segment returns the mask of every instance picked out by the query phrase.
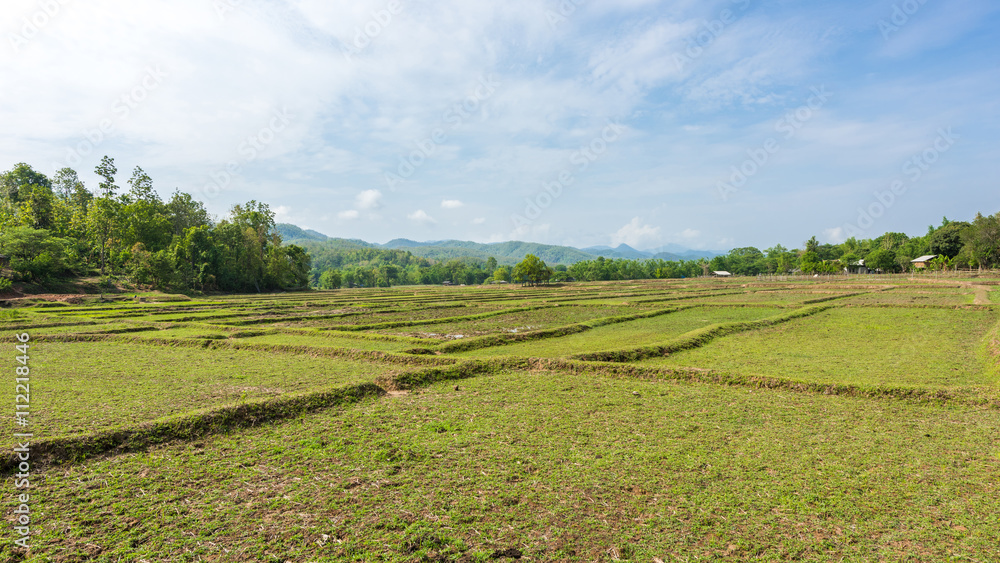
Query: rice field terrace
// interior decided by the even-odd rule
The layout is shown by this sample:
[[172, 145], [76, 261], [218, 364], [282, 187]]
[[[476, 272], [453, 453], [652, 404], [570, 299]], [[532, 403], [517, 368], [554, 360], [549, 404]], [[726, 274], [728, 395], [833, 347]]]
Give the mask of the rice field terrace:
[[[30, 508], [30, 548], [0, 543], [0, 560], [72, 562], [571, 561], [998, 561], [1000, 548], [1000, 279], [856, 278], [655, 280], [534, 287], [414, 287], [212, 297], [150, 296], [112, 301], [39, 302], [0, 310], [11, 372], [18, 364], [17, 335], [27, 335], [30, 382], [16, 392], [31, 395], [26, 427], [7, 410], [4, 467], [7, 530]], [[28, 473], [17, 454], [30, 431]]]

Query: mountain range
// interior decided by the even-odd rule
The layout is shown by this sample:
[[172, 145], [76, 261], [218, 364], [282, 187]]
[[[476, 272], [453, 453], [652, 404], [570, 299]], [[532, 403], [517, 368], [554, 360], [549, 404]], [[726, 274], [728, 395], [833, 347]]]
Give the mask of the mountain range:
[[275, 228], [286, 244], [309, 242], [311, 246], [317, 243], [324, 243], [341, 248], [377, 248], [406, 250], [417, 256], [435, 260], [446, 260], [458, 258], [475, 258], [484, 260], [492, 256], [501, 264], [514, 264], [523, 259], [526, 254], [534, 254], [547, 263], [568, 265], [585, 260], [595, 259], [600, 256], [613, 259], [660, 259], [673, 261], [711, 258], [724, 252], [699, 251], [672, 244], [649, 250], [638, 250], [626, 244], [621, 244], [615, 247], [605, 246], [594, 246], [583, 248], [516, 241], [493, 243], [479, 243], [468, 241], [448, 240], [419, 242], [407, 239], [393, 239], [383, 244], [371, 243], [357, 239], [332, 238], [311, 229], [303, 229], [292, 224], [278, 223]]

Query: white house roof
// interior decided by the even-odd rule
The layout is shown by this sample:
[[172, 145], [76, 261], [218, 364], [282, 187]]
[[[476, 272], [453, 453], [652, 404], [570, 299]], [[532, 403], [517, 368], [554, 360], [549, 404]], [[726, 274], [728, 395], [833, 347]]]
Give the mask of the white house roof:
[[911, 259], [911, 263], [924, 262], [934, 259], [937, 255], [925, 255], [912, 260]]
[[729, 276], [733, 275], [730, 272], [726, 271], [713, 271], [713, 274], [720, 276]]

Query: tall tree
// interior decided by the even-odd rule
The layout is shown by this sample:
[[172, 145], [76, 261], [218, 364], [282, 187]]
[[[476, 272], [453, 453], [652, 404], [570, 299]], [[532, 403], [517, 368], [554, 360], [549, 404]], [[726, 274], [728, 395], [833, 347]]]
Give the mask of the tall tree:
[[958, 255], [961, 251], [964, 244], [962, 240], [962, 235], [963, 231], [971, 226], [969, 223], [960, 221], [948, 221], [945, 219], [946, 223], [932, 233], [928, 238], [929, 253], [945, 256], [950, 258]]
[[51, 181], [43, 174], [34, 170], [31, 166], [25, 163], [18, 163], [10, 170], [0, 175], [0, 198], [8, 200], [13, 204], [17, 204], [21, 202], [23, 198], [21, 192], [22, 188], [35, 185], [47, 188], [51, 191]]
[[963, 253], [967, 253], [980, 268], [991, 268], [1000, 264], [1000, 213], [990, 216], [984, 216], [978, 212], [972, 225], [961, 233], [964, 244]]
[[102, 159], [100, 163], [95, 169], [95, 173], [104, 179], [99, 184], [99, 188], [103, 197], [108, 198], [113, 196], [118, 187], [115, 183], [115, 176], [117, 173], [117, 169], [114, 163], [114, 159], [106, 155]]
[[536, 285], [549, 279], [553, 273], [540, 258], [532, 254], [527, 254], [524, 259], [516, 265], [513, 271], [513, 275], [514, 279], [530, 285]]

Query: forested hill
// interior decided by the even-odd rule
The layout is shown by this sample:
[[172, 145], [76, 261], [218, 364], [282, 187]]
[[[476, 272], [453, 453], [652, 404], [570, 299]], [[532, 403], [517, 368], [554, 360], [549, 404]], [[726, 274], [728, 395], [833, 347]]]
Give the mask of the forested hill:
[[485, 260], [492, 256], [501, 264], [513, 265], [522, 260], [528, 254], [533, 254], [547, 263], [556, 264], [571, 264], [596, 257], [571, 247], [516, 241], [497, 243], [479, 243], [467, 241], [448, 240], [431, 243], [418, 243], [404, 239], [396, 239], [383, 245], [384, 248], [409, 250], [414, 255], [436, 260], [448, 260], [456, 258], [475, 258]]
[[482, 243], [452, 240], [428, 242], [418, 242], [405, 239], [395, 239], [383, 244], [376, 244], [354, 239], [331, 238], [315, 231], [307, 230], [288, 224], [276, 224], [276, 230], [286, 243], [302, 245], [307, 248], [314, 257], [318, 253], [337, 251], [357, 250], [362, 248], [406, 251], [414, 256], [435, 261], [446, 261], [454, 259], [473, 259], [486, 261], [492, 256], [501, 265], [512, 265], [522, 260], [528, 254], [533, 254], [547, 263], [567, 265], [596, 258], [597, 254], [592, 254], [570, 247], [515, 241], [496, 243]]

